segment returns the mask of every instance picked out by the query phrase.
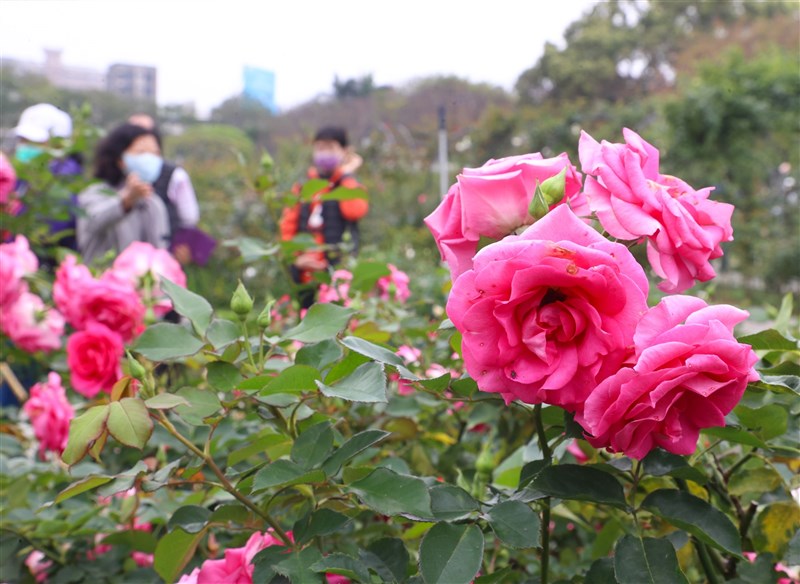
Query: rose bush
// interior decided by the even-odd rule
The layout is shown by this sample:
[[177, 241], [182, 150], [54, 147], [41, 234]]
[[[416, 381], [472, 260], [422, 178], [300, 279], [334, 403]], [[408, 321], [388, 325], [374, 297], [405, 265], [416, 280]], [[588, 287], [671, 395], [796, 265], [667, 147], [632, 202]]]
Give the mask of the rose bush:
[[[798, 561], [800, 506], [793, 497], [798, 467], [798, 336], [789, 298], [775, 315], [774, 328], [743, 336], [744, 310], [710, 303], [711, 289], [662, 298], [647, 282], [664, 278], [652, 267], [640, 267], [627, 247], [606, 238], [582, 212], [580, 177], [563, 156], [547, 161], [532, 155], [492, 163], [474, 176], [466, 170], [434, 216], [453, 227], [439, 248], [456, 263], [445, 268], [422, 267], [430, 289], [450, 292], [446, 303], [419, 293], [421, 282], [410, 277], [411, 303], [400, 292], [405, 282], [390, 265], [374, 258], [342, 261], [347, 290], [328, 273], [319, 276], [338, 296], [301, 312], [291, 299], [241, 283], [229, 301], [216, 306], [155, 266], [148, 249], [124, 278], [112, 267], [94, 273], [70, 255], [57, 270], [51, 298], [69, 321], [64, 354], [26, 353], [4, 335], [3, 380], [19, 371], [23, 414], [4, 407], [0, 439], [0, 571], [8, 581], [234, 582], [488, 583], [497, 582], [772, 582], [793, 572]], [[99, 309], [86, 309], [86, 287], [106, 279], [133, 287], [146, 308], [146, 329], [126, 340], [99, 321], [140, 314], [97, 299]], [[48, 371], [59, 372], [74, 413], [66, 445], [42, 427], [62, 428], [69, 410], [58, 392], [37, 388], [26, 401], [23, 356], [43, 366], [29, 378], [43, 383]], [[262, 245], [240, 240], [243, 282], [268, 257], [288, 264], [303, 242]], [[632, 140], [632, 161], [662, 186], [675, 184], [655, 172], [645, 146]], [[47, 305], [51, 299], [47, 275], [38, 271], [21, 279]], [[166, 300], [181, 319], [154, 320], [155, 305]], [[674, 253], [699, 266], [691, 246], [674, 244]], [[591, 179], [621, 197], [598, 169]], [[473, 231], [476, 213], [497, 222]], [[275, 185], [271, 177], [257, 177], [253, 184]], [[440, 210], [459, 207], [457, 218]]]

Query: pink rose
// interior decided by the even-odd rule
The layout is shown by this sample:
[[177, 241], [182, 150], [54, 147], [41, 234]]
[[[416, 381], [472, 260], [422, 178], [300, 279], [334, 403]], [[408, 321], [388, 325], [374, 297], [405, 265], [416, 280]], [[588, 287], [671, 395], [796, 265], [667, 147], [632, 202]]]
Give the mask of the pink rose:
[[9, 306], [0, 306], [0, 329], [7, 334], [14, 344], [21, 349], [31, 353], [38, 351], [50, 352], [60, 348], [65, 325], [65, 321], [62, 315], [57, 311], [46, 307], [40, 297], [30, 292], [23, 292], [15, 302]]
[[333, 272], [330, 285], [324, 283], [320, 285], [317, 302], [322, 303], [342, 302], [344, 306], [349, 306], [351, 302], [349, 295], [350, 283], [353, 277], [352, 273], [347, 270], [341, 269]]
[[225, 550], [223, 559], [217, 560], [207, 560], [203, 563], [197, 576], [196, 584], [252, 584], [254, 568], [252, 561], [254, 556], [261, 550], [274, 545], [283, 545], [280, 539], [276, 538], [269, 531], [265, 533], [254, 532], [243, 548], [229, 548]]
[[462, 336], [462, 351], [466, 369], [483, 391], [501, 393], [508, 403], [516, 398], [527, 403], [549, 403], [574, 411], [579, 410], [588, 394], [598, 381], [615, 372], [630, 354], [636, 322], [646, 311], [648, 284], [643, 270], [624, 245], [610, 242], [584, 223], [566, 206], [558, 206], [521, 235], [509, 237], [483, 248], [475, 257], [473, 267], [455, 281], [445, 310]]
[[24, 562], [25, 566], [29, 569], [34, 578], [37, 583], [42, 583], [47, 581], [47, 571], [52, 565], [52, 561], [45, 558], [47, 558], [44, 553], [38, 550], [33, 550], [26, 558]]
[[601, 382], [589, 395], [582, 413], [575, 418], [588, 433], [587, 440], [596, 447], [604, 447], [640, 459], [656, 446], [680, 455], [688, 455], [695, 451], [700, 429], [725, 425], [725, 416], [737, 405], [749, 381], [756, 381], [759, 377], [753, 367], [758, 358], [749, 345], [738, 343], [733, 334], [734, 326], [748, 317], [748, 313], [728, 305], [709, 306], [701, 299], [689, 296], [671, 296], [665, 298], [645, 315], [637, 327], [634, 339], [636, 349], [634, 366], [625, 368]]
[[82, 325], [84, 318], [82, 302], [84, 291], [93, 287], [95, 280], [87, 266], [79, 263], [75, 255], [68, 255], [61, 263], [56, 271], [53, 287], [53, 298], [56, 305], [72, 326]]
[[540, 183], [566, 169], [566, 187], [564, 200], [556, 205], [570, 204], [578, 215], [588, 214], [588, 207], [581, 191], [581, 176], [570, 162], [565, 152], [554, 158], [544, 159], [541, 154], [535, 153], [489, 161], [480, 168], [465, 168], [438, 207], [424, 220], [435, 239], [443, 260], [448, 263], [453, 280], [470, 267], [481, 237], [500, 239], [520, 228], [533, 223], [534, 219], [527, 210], [535, 192], [536, 182]]
[[45, 451], [51, 451], [61, 454], [66, 446], [68, 438], [70, 421], [74, 418], [75, 413], [73, 408], [67, 399], [65, 390], [61, 383], [61, 378], [58, 373], [50, 372], [46, 383], [38, 383], [31, 387], [28, 400], [23, 404], [23, 410], [29, 418], [34, 430], [34, 434], [39, 442], [39, 454], [43, 460]]
[[141, 288], [143, 284], [143, 277], [149, 273], [152, 278], [150, 296], [156, 300], [154, 309], [157, 314], [165, 314], [172, 309], [172, 304], [159, 287], [160, 278], [164, 277], [179, 286], [186, 288], [186, 276], [180, 264], [167, 250], [156, 248], [151, 244], [143, 242], [133, 242], [116, 258], [112, 266], [112, 271], [131, 282], [136, 288]]
[[191, 573], [187, 574], [183, 574], [176, 584], [198, 584], [198, 579], [200, 571], [200, 567], [196, 567]]
[[71, 383], [74, 389], [86, 397], [91, 398], [101, 391], [111, 392], [112, 385], [122, 377], [121, 360], [124, 350], [123, 342], [120, 336], [104, 325], [90, 321], [84, 330], [72, 334], [67, 342], [67, 361], [71, 376]]
[[409, 282], [409, 276], [404, 272], [398, 269], [392, 264], [386, 264], [390, 270], [390, 275], [379, 278], [377, 285], [380, 292], [380, 299], [387, 301], [393, 298], [398, 303], [403, 303], [410, 297]]
[[599, 143], [585, 132], [581, 135], [579, 149], [583, 172], [587, 174], [585, 189], [591, 207], [605, 230], [614, 237], [629, 240], [647, 239], [648, 258], [656, 274], [665, 280], [658, 287], [669, 292], [680, 292], [692, 286], [696, 280], [707, 281], [716, 275], [709, 262], [723, 254], [720, 242], [733, 240], [731, 224], [732, 205], [708, 200], [712, 187], [696, 191], [680, 179], [659, 173], [659, 151], [631, 130], [623, 129], [626, 144]]
[[407, 365], [414, 364], [418, 364], [422, 353], [420, 349], [406, 345], [401, 345], [396, 352], [397, 355], [400, 356]]
[[0, 209], [4, 208], [10, 201], [10, 196], [15, 189], [17, 177], [14, 169], [12, 165], [5, 155], [0, 152]]
[[28, 290], [24, 277], [35, 272], [38, 268], [38, 260], [30, 249], [28, 241], [23, 235], [17, 235], [14, 240], [8, 243], [0, 244], [0, 306], [6, 306], [14, 303], [22, 294]]

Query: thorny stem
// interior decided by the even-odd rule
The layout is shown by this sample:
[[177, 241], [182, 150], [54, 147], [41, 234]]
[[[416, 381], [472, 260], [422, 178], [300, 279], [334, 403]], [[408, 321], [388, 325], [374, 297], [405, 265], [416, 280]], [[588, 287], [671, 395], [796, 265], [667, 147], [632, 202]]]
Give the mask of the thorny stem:
[[[542, 502], [540, 533], [542, 552], [541, 551], [540, 569], [541, 575], [540, 580], [541, 584], [548, 584], [549, 558], [549, 527], [551, 514], [550, 503], [550, 497], [545, 497]], [[548, 444], [541, 415], [542, 409], [541, 403], [534, 406], [534, 416], [539, 446], [543, 454], [544, 460], [549, 464], [552, 458], [552, 452]]]
[[202, 451], [195, 445], [178, 431], [162, 411], [159, 411], [159, 419], [165, 429], [183, 444], [192, 452], [204, 461], [204, 462], [218, 478], [224, 490], [228, 492], [246, 507], [256, 514], [269, 524], [277, 535], [287, 547], [294, 548], [294, 543], [279, 524], [267, 513], [262, 510], [246, 497], [239, 492], [231, 483], [209, 454]]

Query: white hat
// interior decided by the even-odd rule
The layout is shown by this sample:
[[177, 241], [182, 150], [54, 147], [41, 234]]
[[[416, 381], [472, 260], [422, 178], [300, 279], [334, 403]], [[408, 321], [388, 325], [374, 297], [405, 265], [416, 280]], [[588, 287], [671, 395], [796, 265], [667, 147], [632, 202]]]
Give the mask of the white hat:
[[72, 121], [70, 115], [50, 104], [40, 103], [29, 107], [22, 112], [18, 125], [14, 129], [16, 136], [33, 142], [42, 143], [46, 142], [52, 137], [69, 138], [72, 133]]

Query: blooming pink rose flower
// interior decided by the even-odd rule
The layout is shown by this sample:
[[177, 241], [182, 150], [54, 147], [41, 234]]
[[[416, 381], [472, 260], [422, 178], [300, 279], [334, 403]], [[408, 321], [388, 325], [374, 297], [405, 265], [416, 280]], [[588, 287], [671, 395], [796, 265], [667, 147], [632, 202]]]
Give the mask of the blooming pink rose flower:
[[172, 309], [172, 303], [159, 287], [159, 281], [163, 277], [182, 287], [186, 288], [186, 276], [179, 262], [165, 249], [156, 248], [151, 244], [144, 242], [133, 242], [115, 259], [111, 271], [129, 281], [138, 289], [142, 287], [143, 277], [149, 273], [152, 277], [150, 296], [155, 300], [154, 311], [158, 314], [164, 315]]
[[349, 306], [351, 302], [349, 295], [350, 283], [353, 277], [352, 273], [347, 270], [341, 269], [333, 272], [330, 285], [324, 283], [320, 285], [317, 301], [321, 303], [342, 302], [344, 306]]
[[200, 567], [196, 567], [191, 573], [187, 574], [183, 574], [176, 584], [198, 584], [198, 579], [200, 571]]
[[90, 320], [84, 330], [72, 334], [68, 340], [66, 349], [68, 366], [71, 374], [71, 383], [74, 389], [86, 397], [91, 398], [101, 391], [109, 392], [113, 386], [122, 376], [121, 363], [124, 347], [121, 337], [104, 325]]
[[65, 325], [64, 317], [58, 311], [46, 307], [40, 297], [30, 292], [24, 292], [11, 306], [0, 306], [0, 328], [13, 342], [18, 348], [32, 353], [38, 351], [50, 352], [60, 348]]
[[254, 556], [261, 550], [274, 545], [283, 545], [280, 539], [273, 536], [271, 530], [265, 533], [254, 532], [243, 548], [229, 548], [225, 550], [223, 559], [217, 560], [207, 560], [203, 563], [197, 576], [196, 584], [252, 584], [254, 568], [252, 561]]
[[70, 421], [74, 418], [75, 413], [73, 408], [67, 399], [65, 390], [61, 383], [61, 378], [58, 373], [50, 372], [46, 383], [38, 383], [31, 387], [28, 400], [23, 404], [23, 410], [29, 418], [34, 430], [34, 434], [39, 442], [39, 449], [40, 457], [44, 458], [44, 453], [49, 450], [61, 454], [66, 446], [68, 438]]
[[14, 169], [12, 165], [5, 155], [0, 152], [0, 209], [2, 209], [10, 202], [10, 196], [15, 189], [17, 177]]
[[47, 581], [47, 571], [52, 565], [52, 561], [47, 559], [44, 553], [38, 550], [34, 550], [25, 559], [24, 563], [34, 577], [35, 581], [38, 583], [42, 583]]
[[56, 305], [67, 321], [74, 326], [81, 325], [84, 318], [83, 308], [82, 304], [84, 291], [94, 286], [95, 280], [87, 266], [79, 263], [75, 255], [68, 255], [61, 263], [56, 271], [53, 287], [53, 298]]
[[397, 348], [396, 354], [402, 358], [406, 364], [411, 364], [418, 363], [422, 353], [420, 349], [407, 345], [402, 345]]
[[35, 272], [38, 268], [38, 260], [30, 249], [28, 241], [23, 235], [17, 235], [14, 240], [8, 243], [0, 244], [0, 306], [6, 306], [14, 303], [22, 294], [28, 290], [24, 277]]
[[542, 402], [577, 411], [598, 381], [615, 372], [630, 354], [636, 324], [647, 308], [648, 281], [642, 268], [623, 245], [610, 242], [582, 221], [566, 206], [559, 206], [519, 236], [508, 237], [484, 248], [474, 257], [474, 266], [455, 281], [447, 303], [446, 312], [462, 335], [462, 352], [466, 369], [483, 391], [500, 393], [509, 402], [515, 399], [534, 404]]
[[601, 382], [588, 396], [583, 412], [575, 418], [588, 433], [587, 440], [596, 447], [604, 447], [640, 459], [656, 446], [680, 455], [688, 455], [695, 451], [700, 429], [725, 425], [725, 415], [735, 407], [750, 381], [757, 381], [758, 375], [753, 367], [758, 359], [750, 346], [737, 342], [733, 334], [734, 326], [748, 317], [748, 313], [728, 305], [709, 306], [701, 299], [689, 296], [671, 296], [665, 298], [645, 315], [637, 327], [634, 339], [636, 350], [634, 366], [625, 368]]
[[393, 298], [396, 302], [403, 303], [410, 297], [409, 282], [409, 276], [404, 272], [398, 269], [392, 264], [386, 264], [390, 270], [390, 275], [379, 278], [377, 284], [380, 294], [381, 299], [387, 301]]
[[424, 220], [435, 239], [443, 260], [447, 262], [453, 280], [470, 267], [481, 237], [500, 239], [533, 222], [534, 218], [527, 211], [535, 192], [536, 182], [540, 183], [566, 169], [566, 187], [563, 202], [553, 205], [570, 204], [578, 215], [588, 215], [589, 211], [585, 198], [581, 191], [581, 176], [570, 162], [567, 154], [563, 153], [556, 157], [544, 159], [540, 153], [535, 153], [489, 161], [479, 168], [464, 168], [438, 207]]
[[580, 137], [579, 150], [583, 173], [587, 174], [585, 189], [591, 207], [605, 230], [614, 237], [629, 240], [647, 239], [647, 256], [656, 274], [665, 280], [658, 287], [669, 292], [680, 292], [692, 286], [696, 280], [707, 281], [716, 275], [709, 261], [723, 255], [720, 243], [734, 239], [731, 225], [732, 205], [709, 200], [710, 187], [696, 191], [682, 180], [659, 173], [659, 151], [632, 131], [624, 128], [625, 144], [599, 143], [584, 132]]

